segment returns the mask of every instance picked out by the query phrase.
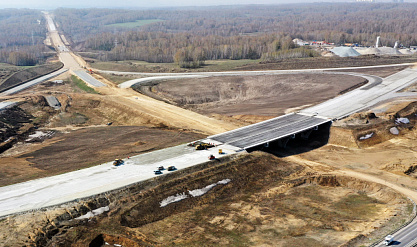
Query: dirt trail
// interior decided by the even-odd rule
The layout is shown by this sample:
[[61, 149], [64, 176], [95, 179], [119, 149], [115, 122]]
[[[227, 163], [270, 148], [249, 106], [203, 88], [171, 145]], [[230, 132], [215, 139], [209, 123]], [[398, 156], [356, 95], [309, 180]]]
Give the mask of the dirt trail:
[[346, 169], [340, 170], [322, 163], [317, 162], [308, 160], [300, 157], [294, 156], [284, 158], [285, 160], [305, 165], [309, 166], [311, 168], [320, 169], [318, 170], [323, 171], [338, 175], [343, 175], [352, 177], [367, 181], [376, 183], [384, 185], [397, 191], [410, 198], [415, 202], [417, 202], [417, 192], [390, 182], [386, 180], [367, 174]]
[[339, 171], [334, 171], [333, 173], [345, 175], [357, 178], [362, 180], [366, 180], [372, 182], [378, 183], [389, 187], [405, 195], [411, 199], [415, 202], [417, 202], [417, 192], [407, 188], [402, 187], [387, 181], [383, 179], [377, 178], [377, 177], [362, 173], [353, 171], [351, 170], [337, 170]]
[[237, 128], [238, 126], [234, 124], [225, 122], [207, 117], [194, 112], [177, 107], [154, 99], [144, 95], [139, 94], [132, 89], [120, 89], [109, 87], [111, 88], [100, 88], [99, 91], [107, 96], [107, 100], [113, 101], [123, 105], [136, 111], [142, 112], [157, 119], [164, 125], [174, 127], [203, 132], [205, 134], [216, 134]]

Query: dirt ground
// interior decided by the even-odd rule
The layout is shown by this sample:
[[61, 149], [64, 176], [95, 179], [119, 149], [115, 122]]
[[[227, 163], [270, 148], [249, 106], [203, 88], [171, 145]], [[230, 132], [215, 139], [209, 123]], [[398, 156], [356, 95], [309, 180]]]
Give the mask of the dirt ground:
[[[136, 185], [126, 190], [107, 194], [105, 198], [93, 198], [78, 205], [71, 204], [58, 208], [49, 209], [43, 212], [34, 212], [19, 216], [14, 216], [0, 222], [0, 229], [7, 225], [8, 233], [0, 231], [0, 245], [5, 246], [28, 245], [45, 246], [100, 246], [106, 243], [127, 246], [216, 246], [222, 245], [235, 246], [330, 246], [341, 245], [361, 234], [373, 239], [380, 236], [372, 233], [374, 229], [382, 229], [385, 225], [397, 226], [408, 220], [410, 207], [407, 200], [387, 187], [342, 176], [327, 175], [318, 169], [285, 161], [272, 155], [260, 152], [253, 152], [213, 164], [209, 162], [194, 168], [188, 172], [174, 173], [169, 177], [158, 177], [158, 186]], [[187, 198], [161, 207], [161, 202], [170, 197], [205, 188], [215, 183], [204, 195]], [[109, 211], [88, 220], [73, 220], [89, 211], [106, 205], [110, 206]]]
[[272, 117], [282, 115], [290, 108], [312, 105], [336, 96], [342, 91], [351, 87], [364, 81], [364, 78], [344, 75], [314, 74], [292, 74], [290, 75], [238, 76], [201, 78], [195, 79], [168, 80], [155, 83], [150, 86], [143, 86], [139, 88], [140, 91], [156, 98], [161, 98], [176, 105], [207, 115], [218, 114], [229, 116], [251, 115], [268, 116]]
[[21, 142], [11, 149], [0, 155], [2, 161], [0, 177], [0, 186], [24, 181], [35, 178], [54, 175], [63, 173], [111, 161], [117, 158], [121, 158], [126, 159], [127, 157], [176, 145], [202, 138], [202, 135], [184, 131], [134, 126], [108, 126], [102, 127], [83, 128], [69, 132], [54, 132], [52, 137], [41, 142]]
[[[33, 243], [38, 246], [59, 245], [85, 246], [97, 241], [134, 246], [139, 244], [153, 246], [247, 245], [286, 246], [293, 244], [311, 246], [332, 246], [345, 243], [363, 233], [368, 242], [380, 237], [407, 220], [410, 215], [409, 203], [399, 194], [381, 185], [343, 177], [338, 169], [349, 169], [380, 177], [393, 184], [400, 182], [407, 188], [417, 188], [414, 184], [414, 163], [417, 147], [412, 143], [417, 134], [414, 129], [403, 128], [399, 137], [373, 139], [358, 144], [358, 135], [375, 130], [346, 127], [332, 130], [330, 144], [303, 154], [282, 159], [263, 153], [256, 153], [194, 173], [178, 173], [177, 180], [160, 181], [159, 185], [124, 191], [118, 199], [110, 200], [110, 211], [92, 220], [68, 221], [96, 208], [87, 203], [75, 205], [73, 209], [61, 208], [46, 212], [35, 212], [0, 220], [0, 235], [0, 245], [13, 246]], [[148, 90], [171, 101], [184, 99], [175, 103], [184, 107], [197, 103], [199, 112], [221, 119], [217, 121], [129, 90], [118, 90], [113, 83], [104, 80], [110, 87], [97, 89], [100, 94], [87, 94], [67, 81], [61, 85], [45, 83], [12, 97], [26, 102], [18, 107], [31, 114], [35, 130], [49, 135], [38, 140], [24, 141], [2, 154], [1, 161], [0, 186], [77, 169], [198, 139], [208, 134], [221, 132], [284, 113], [293, 107], [315, 103], [333, 97], [343, 90], [361, 82], [361, 78], [347, 76], [321, 77], [317, 75], [294, 75], [283, 78], [276, 76], [256, 77], [210, 78], [210, 82], [196, 80], [166, 81]], [[231, 178], [227, 184], [219, 184], [204, 196], [192, 198], [160, 208], [159, 203], [168, 197], [207, 186]], [[57, 96], [63, 106], [60, 111], [51, 110], [42, 99], [47, 95]], [[397, 105], [395, 109], [385, 106], [377, 113], [380, 118], [389, 119], [386, 113], [395, 114], [407, 105]], [[385, 77], [397, 70], [384, 69], [371, 72]], [[386, 121], [372, 122], [382, 136]], [[357, 125], [367, 124], [361, 116], [348, 120]], [[285, 97], [295, 99], [292, 107]], [[188, 91], [188, 98], [181, 96], [181, 91]], [[177, 96], [169, 99], [167, 94]]]

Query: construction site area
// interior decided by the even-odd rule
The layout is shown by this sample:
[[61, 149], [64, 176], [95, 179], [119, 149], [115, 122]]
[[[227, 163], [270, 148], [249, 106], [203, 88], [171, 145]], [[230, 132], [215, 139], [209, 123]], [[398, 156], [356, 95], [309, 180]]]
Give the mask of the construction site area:
[[[417, 153], [417, 108], [416, 81], [396, 92], [396, 96], [341, 119], [328, 119], [328, 135], [324, 138], [316, 138], [320, 133], [299, 141], [293, 133], [289, 138], [297, 139], [289, 145], [275, 145], [272, 141], [247, 150], [206, 138], [288, 114], [296, 113], [357, 90], [368, 90], [370, 86], [380, 86], [403, 70], [414, 71], [415, 65], [408, 58], [395, 65], [388, 57], [382, 66], [350, 68], [351, 58], [341, 58], [324, 66], [335, 66], [331, 71], [302, 71], [304, 63], [261, 64], [242, 66], [240, 75], [203, 75], [192, 78], [158, 78], [126, 88], [118, 87], [122, 82], [145, 77], [144, 75], [101, 72], [69, 49], [49, 18], [49, 39], [59, 52], [50, 62], [56, 64], [50, 71], [60, 71], [59, 75], [23, 90], [0, 95], [0, 157], [1, 161], [0, 180], [0, 246], [310, 246], [365, 246], [381, 242], [384, 237], [413, 222], [415, 217]], [[294, 71], [290, 73], [264, 72], [280, 66]], [[244, 74], [248, 71], [265, 70], [256, 74]], [[371, 83], [366, 76], [378, 79]]]

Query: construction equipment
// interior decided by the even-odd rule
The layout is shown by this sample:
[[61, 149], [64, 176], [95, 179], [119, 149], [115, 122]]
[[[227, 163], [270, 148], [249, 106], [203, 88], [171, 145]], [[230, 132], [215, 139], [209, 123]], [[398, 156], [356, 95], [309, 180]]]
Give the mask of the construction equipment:
[[206, 149], [214, 147], [215, 145], [211, 143], [205, 143], [201, 141], [195, 141], [197, 142], [193, 142], [187, 145], [190, 146], [195, 147], [196, 150], [206, 150]]
[[121, 159], [115, 159], [115, 161], [113, 163], [114, 166], [118, 166], [124, 164], [124, 161]]
[[200, 143], [202, 144], [198, 144], [196, 147], [196, 150], [206, 150], [206, 149], [214, 147], [214, 145], [209, 143]]

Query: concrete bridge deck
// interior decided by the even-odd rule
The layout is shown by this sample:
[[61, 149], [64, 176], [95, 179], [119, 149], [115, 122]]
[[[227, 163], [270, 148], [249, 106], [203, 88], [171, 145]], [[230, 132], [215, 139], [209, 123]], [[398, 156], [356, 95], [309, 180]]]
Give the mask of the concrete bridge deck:
[[213, 136], [209, 136], [208, 139], [217, 141], [222, 143], [227, 144], [244, 149], [246, 149], [284, 138], [312, 129], [320, 125], [331, 121], [331, 119], [293, 113], [248, 126]]

